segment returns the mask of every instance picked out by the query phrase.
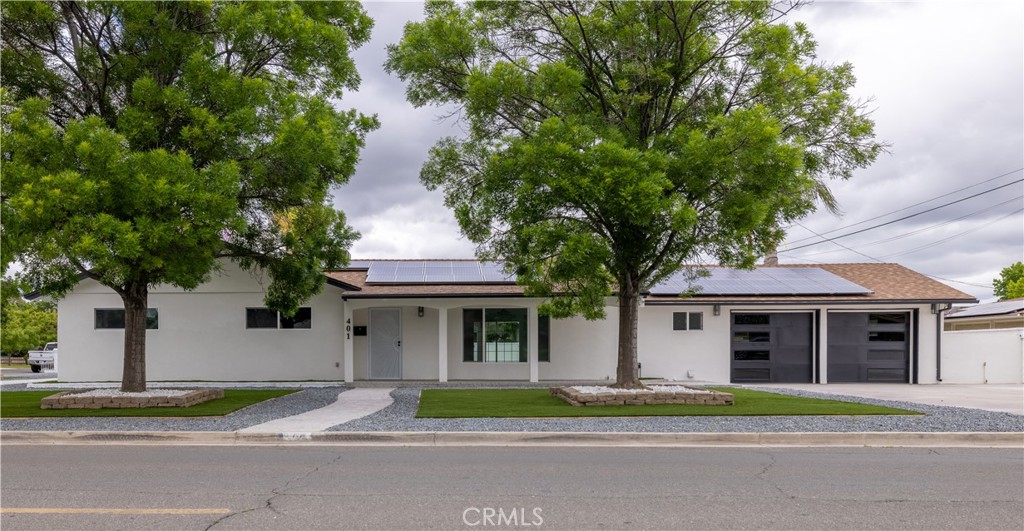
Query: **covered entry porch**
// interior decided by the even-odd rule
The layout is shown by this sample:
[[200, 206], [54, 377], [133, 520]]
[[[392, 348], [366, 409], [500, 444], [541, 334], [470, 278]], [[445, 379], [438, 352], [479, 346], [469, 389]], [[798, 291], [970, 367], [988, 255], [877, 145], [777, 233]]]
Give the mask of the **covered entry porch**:
[[[548, 319], [537, 314], [539, 300], [520, 297], [496, 298], [431, 298], [349, 299], [344, 301], [344, 325], [343, 358], [345, 381], [398, 381], [407, 380], [445, 382], [459, 380], [538, 382], [543, 379], [565, 378], [571, 371], [561, 369], [572, 360], [564, 358], [555, 364], [551, 362], [551, 325]], [[589, 370], [591, 379], [604, 379]]]

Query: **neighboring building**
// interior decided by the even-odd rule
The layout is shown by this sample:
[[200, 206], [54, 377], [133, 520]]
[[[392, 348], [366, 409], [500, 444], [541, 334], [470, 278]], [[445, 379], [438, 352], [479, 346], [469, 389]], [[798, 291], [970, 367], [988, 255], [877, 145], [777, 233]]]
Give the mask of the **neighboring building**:
[[[522, 381], [615, 379], [617, 330], [615, 299], [608, 298], [607, 320], [551, 319], [537, 314], [542, 299], [523, 297], [523, 291], [495, 265], [468, 260], [354, 261], [348, 269], [326, 273], [329, 285], [290, 320], [263, 308], [263, 280], [229, 264], [208, 283], [191, 292], [159, 285], [150, 291], [152, 329], [147, 337], [147, 373], [150, 380], [268, 381], [275, 380], [505, 380]], [[694, 280], [695, 293], [679, 296], [692, 286], [681, 273], [658, 285], [646, 296], [638, 324], [638, 355], [643, 376], [698, 382], [937, 382], [941, 312], [952, 303], [976, 302], [973, 297], [896, 264], [767, 265], [748, 271], [709, 266], [710, 276]], [[112, 290], [86, 279], [59, 303], [59, 341], [62, 346], [61, 381], [108, 381], [121, 379], [123, 341], [121, 300]]]
[[1024, 298], [1018, 298], [993, 303], [981, 304], [969, 307], [952, 309], [945, 317], [945, 331], [977, 330], [1015, 328], [1024, 328]]

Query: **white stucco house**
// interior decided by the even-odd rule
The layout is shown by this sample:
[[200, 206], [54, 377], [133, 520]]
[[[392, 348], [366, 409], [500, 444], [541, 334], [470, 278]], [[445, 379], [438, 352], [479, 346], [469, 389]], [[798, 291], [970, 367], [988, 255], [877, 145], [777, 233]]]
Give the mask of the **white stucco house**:
[[[618, 309], [609, 297], [606, 320], [551, 319], [537, 314], [539, 299], [523, 297], [523, 291], [495, 265], [469, 260], [353, 260], [347, 269], [327, 272], [328, 285], [289, 320], [263, 307], [265, 281], [228, 263], [209, 282], [190, 292], [159, 285], [150, 291], [151, 328], [147, 336], [147, 374], [150, 381], [187, 380], [227, 381], [370, 380], [456, 381], [461, 380], [550, 381], [615, 379]], [[931, 383], [941, 381], [940, 337], [943, 311], [954, 303], [976, 302], [973, 297], [896, 264], [767, 265], [748, 272], [711, 266], [709, 276], [695, 281], [697, 292], [680, 297], [691, 285], [679, 275], [649, 290], [640, 312], [638, 342], [642, 376], [697, 382], [886, 382]], [[118, 295], [92, 280], [84, 280], [58, 304], [62, 381], [115, 381], [121, 378], [124, 315]]]

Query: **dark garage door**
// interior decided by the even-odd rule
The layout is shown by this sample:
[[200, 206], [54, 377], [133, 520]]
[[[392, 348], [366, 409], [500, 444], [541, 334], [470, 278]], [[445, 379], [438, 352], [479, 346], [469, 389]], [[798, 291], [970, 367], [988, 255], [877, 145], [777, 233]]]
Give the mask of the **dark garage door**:
[[812, 315], [808, 313], [732, 313], [732, 345], [731, 382], [812, 383]]
[[828, 349], [827, 353], [828, 379], [829, 383], [852, 382], [909, 382], [909, 313], [841, 313], [829, 312], [828, 317]]

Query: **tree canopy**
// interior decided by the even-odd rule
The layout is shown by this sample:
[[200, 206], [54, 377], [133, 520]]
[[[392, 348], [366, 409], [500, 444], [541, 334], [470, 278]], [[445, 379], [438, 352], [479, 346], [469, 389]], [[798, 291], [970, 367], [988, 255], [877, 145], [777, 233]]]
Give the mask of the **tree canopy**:
[[870, 164], [885, 147], [874, 140], [873, 125], [863, 105], [848, 94], [855, 81], [850, 64], [824, 64], [815, 58], [815, 42], [804, 24], [786, 22], [790, 2], [742, 2], [480, 1], [466, 4], [428, 2], [425, 21], [407, 24], [401, 42], [389, 46], [386, 68], [408, 82], [407, 97], [415, 105], [444, 105], [469, 126], [465, 138], [445, 138], [433, 147], [420, 175], [428, 189], [442, 189], [465, 235], [477, 244], [481, 258], [503, 260], [531, 295], [549, 298], [541, 310], [558, 318], [580, 314], [592, 319], [604, 316], [605, 298], [615, 292], [619, 302], [619, 346], [617, 386], [636, 387], [636, 322], [640, 295], [658, 281], [690, 264], [711, 258], [721, 264], [748, 267], [782, 241], [784, 225], [813, 211], [820, 202], [833, 210], [836, 205], [827, 185], [828, 178], [849, 178], [855, 169]]
[[120, 293], [126, 308], [124, 390], [145, 389], [145, 309], [149, 286], [166, 283], [190, 290], [208, 279], [221, 259], [233, 259], [246, 268], [268, 272], [267, 305], [288, 314], [323, 287], [322, 268], [341, 266], [348, 258], [347, 250], [357, 236], [331, 204], [330, 191], [352, 176], [366, 133], [376, 127], [376, 119], [333, 107], [345, 89], [355, 89], [360, 81], [349, 51], [368, 41], [372, 22], [357, 2], [45, 2], [6, 2], [1, 17], [0, 77], [2, 112], [2, 265], [20, 261], [32, 286], [60, 297], [84, 277], [96, 280]]
[[1024, 262], [1019, 261], [1001, 270], [1000, 277], [993, 280], [993, 291], [1000, 301], [1024, 297]]

